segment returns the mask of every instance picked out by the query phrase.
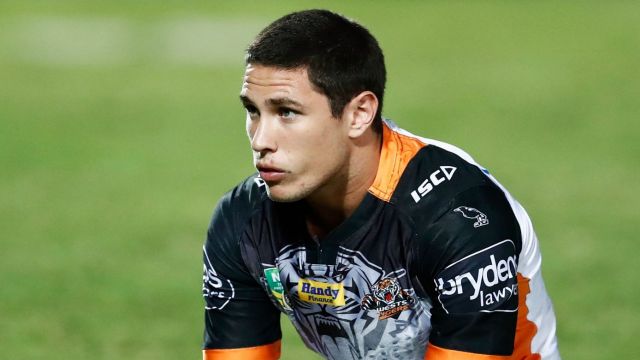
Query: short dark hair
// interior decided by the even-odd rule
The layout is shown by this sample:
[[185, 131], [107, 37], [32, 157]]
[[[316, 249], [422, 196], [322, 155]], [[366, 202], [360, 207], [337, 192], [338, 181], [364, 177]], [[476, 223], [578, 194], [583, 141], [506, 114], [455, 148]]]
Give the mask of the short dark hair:
[[386, 75], [383, 53], [377, 41], [366, 28], [353, 21], [333, 12], [315, 9], [296, 12], [286, 15], [275, 21], [262, 30], [247, 50], [246, 63], [292, 69], [303, 67], [307, 69], [310, 82], [329, 99], [332, 115], [339, 118], [345, 106], [355, 96], [363, 91], [372, 91], [378, 99], [379, 103], [372, 127], [377, 133], [382, 131], [382, 109]]

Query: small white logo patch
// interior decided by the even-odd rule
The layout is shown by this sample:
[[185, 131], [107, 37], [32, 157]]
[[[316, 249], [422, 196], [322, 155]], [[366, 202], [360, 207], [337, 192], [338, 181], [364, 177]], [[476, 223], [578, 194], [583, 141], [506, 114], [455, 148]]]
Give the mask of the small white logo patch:
[[258, 187], [262, 187], [266, 185], [266, 183], [262, 178], [258, 177], [257, 177], [253, 179], [255, 180], [254, 181]]
[[476, 228], [489, 224], [488, 218], [485, 214], [474, 208], [465, 206], [460, 206], [452, 211], [462, 214], [462, 216], [468, 219], [472, 219], [476, 220], [473, 225]]
[[457, 168], [452, 166], [440, 166], [440, 169], [435, 171], [428, 176], [418, 187], [418, 188], [410, 193], [415, 202], [417, 203], [437, 186], [441, 184], [446, 181], [450, 181], [452, 178]]
[[205, 309], [210, 310], [216, 309], [221, 310], [229, 303], [229, 301], [235, 297], [235, 290], [231, 281], [218, 274], [213, 267], [205, 249], [204, 251], [205, 259], [203, 274], [203, 285], [202, 292], [205, 299]]

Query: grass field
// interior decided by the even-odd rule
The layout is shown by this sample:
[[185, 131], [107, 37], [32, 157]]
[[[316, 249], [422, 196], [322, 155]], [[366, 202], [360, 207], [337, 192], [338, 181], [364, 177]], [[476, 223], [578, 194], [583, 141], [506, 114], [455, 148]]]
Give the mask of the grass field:
[[[637, 236], [640, 198], [640, 3], [629, 1], [601, 2], [416, 2], [302, 2], [252, 3], [239, 7], [230, 2], [148, 1], [4, 1], [0, 2], [0, 350], [0, 359], [199, 359], [202, 327], [201, 248], [208, 219], [219, 196], [252, 171], [249, 149], [243, 127], [243, 111], [237, 99], [243, 69], [242, 50], [260, 28], [289, 10], [322, 6], [342, 12], [366, 24], [379, 39], [387, 59], [389, 78], [384, 114], [414, 133], [450, 142], [464, 148], [492, 172], [529, 210], [540, 238], [546, 284], [556, 307], [560, 348], [565, 359], [631, 359], [640, 357], [640, 297]], [[313, 358], [286, 323], [283, 359]]]

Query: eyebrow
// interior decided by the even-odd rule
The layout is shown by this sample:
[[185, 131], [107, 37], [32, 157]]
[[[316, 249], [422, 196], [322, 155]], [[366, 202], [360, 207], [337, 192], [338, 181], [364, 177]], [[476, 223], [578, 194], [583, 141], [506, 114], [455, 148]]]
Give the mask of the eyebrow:
[[[265, 103], [271, 106], [277, 107], [278, 106], [290, 106], [299, 108], [303, 108], [303, 105], [299, 102], [289, 98], [285, 97], [279, 98], [272, 98], [265, 101]], [[254, 102], [245, 95], [240, 95], [239, 97], [244, 106], [250, 105], [255, 105]]]
[[240, 95], [239, 97], [242, 104], [246, 106], [248, 105], [252, 105], [254, 104], [248, 97], [244, 95]]
[[300, 108], [304, 107], [303, 106], [302, 104], [292, 99], [284, 97], [285, 98], [277, 98], [269, 99], [265, 102], [273, 106], [292, 106]]

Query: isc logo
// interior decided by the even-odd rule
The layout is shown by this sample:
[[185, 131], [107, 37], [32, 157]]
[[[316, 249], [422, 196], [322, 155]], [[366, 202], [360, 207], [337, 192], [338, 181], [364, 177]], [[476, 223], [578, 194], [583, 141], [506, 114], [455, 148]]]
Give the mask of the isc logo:
[[433, 190], [435, 186], [437, 186], [446, 180], [451, 180], [452, 177], [457, 168], [452, 166], [440, 166], [440, 169], [435, 171], [429, 175], [429, 177], [423, 181], [417, 189], [411, 192], [411, 196], [417, 204], [421, 199], [423, 197]]

